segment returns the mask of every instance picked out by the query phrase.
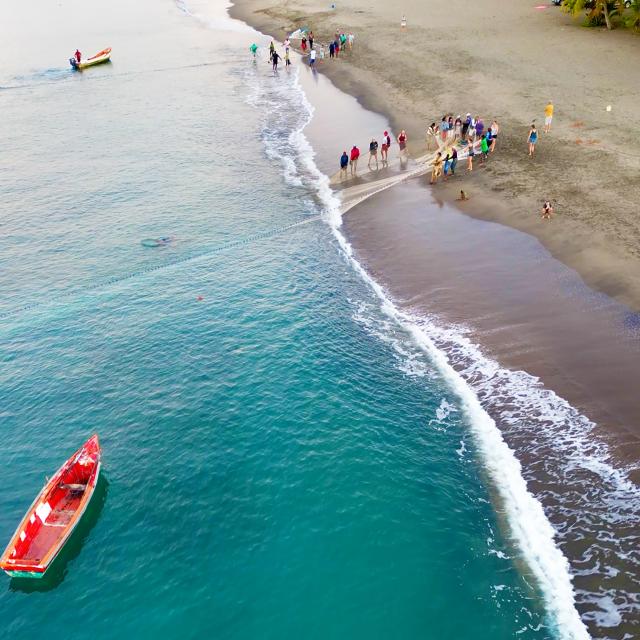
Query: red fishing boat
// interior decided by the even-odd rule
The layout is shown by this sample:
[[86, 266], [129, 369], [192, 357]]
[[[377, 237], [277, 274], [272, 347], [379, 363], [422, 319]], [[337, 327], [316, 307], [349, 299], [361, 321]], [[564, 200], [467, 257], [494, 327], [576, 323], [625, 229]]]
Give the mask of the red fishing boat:
[[93, 435], [80, 449], [69, 458], [48, 482], [30, 507], [0, 559], [0, 567], [9, 575], [13, 577], [42, 578], [65, 544], [84, 513], [95, 490], [100, 471], [101, 450], [98, 435]]

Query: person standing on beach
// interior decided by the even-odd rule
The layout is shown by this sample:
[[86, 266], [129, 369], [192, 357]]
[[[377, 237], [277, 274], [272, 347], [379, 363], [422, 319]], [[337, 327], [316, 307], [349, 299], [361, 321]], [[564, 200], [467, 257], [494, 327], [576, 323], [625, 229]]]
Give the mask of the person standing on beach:
[[472, 118], [470, 113], [467, 113], [466, 116], [465, 121], [463, 122], [461, 135], [463, 140], [467, 140], [467, 134], [468, 134], [471, 123]]
[[451, 163], [450, 155], [448, 151], [447, 153], [444, 160], [443, 174], [444, 172], [443, 178], [445, 182], [448, 180], [448, 174], [450, 169]]
[[285, 57], [284, 55], [285, 63], [285, 67], [289, 67], [291, 65], [290, 56], [290, 52], [288, 47], [286, 50], [285, 48]]
[[432, 122], [427, 131], [426, 135], [427, 149], [430, 150], [433, 148], [439, 148], [437, 143], [436, 138], [438, 132], [438, 128], [435, 122]]
[[441, 174], [442, 170], [442, 156], [441, 152], [437, 152], [436, 156], [433, 161], [432, 166], [432, 173], [430, 183], [432, 184], [436, 183], [438, 178]]
[[274, 50], [271, 57], [273, 70], [275, 72], [277, 72], [278, 63], [280, 58], [280, 55]]
[[315, 68], [316, 57], [316, 53], [317, 53], [315, 49], [311, 49], [309, 54], [310, 58], [309, 65], [310, 63], [311, 68]]
[[407, 136], [405, 130], [402, 130], [398, 137], [399, 151], [399, 158], [402, 165], [403, 159], [406, 160], [407, 152], [406, 148], [407, 140]]
[[329, 45], [329, 56], [330, 58], [334, 58], [335, 52], [335, 47], [334, 42], [331, 42]]
[[310, 31], [308, 35], [309, 41], [309, 47], [311, 51], [313, 49], [314, 37], [313, 31]]
[[482, 156], [481, 157], [481, 162], [483, 162], [487, 159], [489, 150], [489, 146], [487, 138], [487, 134], [484, 134], [481, 139], [481, 145], [480, 143]]
[[494, 152], [496, 144], [499, 131], [499, 126], [495, 118], [491, 125], [491, 139], [490, 152]]
[[284, 48], [286, 53], [290, 48], [290, 41], [288, 37], [287, 37], [283, 43]]
[[538, 133], [534, 123], [532, 124], [529, 133], [528, 138], [529, 156], [532, 157], [535, 151], [535, 146], [537, 142]]
[[474, 142], [470, 141], [468, 146], [467, 169], [469, 172], [473, 170], [473, 160], [475, 153], [474, 146]]
[[484, 130], [484, 124], [482, 120], [477, 115], [476, 117], [475, 130], [477, 138], [481, 138], [483, 134]]
[[273, 40], [271, 40], [269, 47], [269, 60], [271, 63], [273, 55], [275, 51], [275, 44]]
[[355, 177], [357, 174], [357, 167], [358, 161], [360, 154], [359, 148], [355, 145], [353, 145], [350, 156], [350, 165], [351, 175]]
[[339, 55], [340, 47], [339, 34], [337, 34], [335, 39], [334, 42], [334, 47], [335, 57], [337, 58]]
[[348, 42], [349, 50], [352, 50], [355, 36], [354, 35], [353, 33], [349, 33], [348, 36]]
[[369, 148], [370, 155], [369, 156], [368, 167], [371, 171], [371, 165], [372, 159], [376, 158], [375, 159], [376, 166], [376, 170], [380, 169], [379, 168], [377, 152], [378, 152], [378, 142], [372, 138]]
[[546, 133], [550, 132], [552, 122], [553, 118], [554, 108], [553, 104], [550, 100], [545, 108], [545, 119], [544, 132]]
[[383, 165], [388, 165], [388, 151], [391, 145], [391, 139], [388, 131], [384, 131], [382, 144], [381, 151], [381, 157]]
[[307, 40], [305, 36], [303, 36], [301, 40], [301, 49], [303, 54], [306, 53], [307, 45]]
[[458, 158], [457, 148], [455, 146], [452, 148], [451, 167], [451, 175], [454, 176], [456, 167], [457, 166]]
[[347, 169], [349, 162], [349, 157], [345, 150], [340, 158], [340, 171], [341, 181], [347, 177]]
[[460, 115], [458, 115], [454, 123], [454, 139], [457, 140], [461, 138], [462, 128], [462, 120]]

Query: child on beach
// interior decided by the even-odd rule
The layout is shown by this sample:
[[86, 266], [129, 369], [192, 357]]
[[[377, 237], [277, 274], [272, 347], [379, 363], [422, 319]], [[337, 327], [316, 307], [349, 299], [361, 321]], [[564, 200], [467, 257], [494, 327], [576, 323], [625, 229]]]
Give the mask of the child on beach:
[[542, 215], [542, 219], [550, 220], [553, 213], [553, 208], [549, 200], [546, 200], [543, 205], [541, 215]]
[[467, 170], [472, 172], [473, 168], [473, 159], [475, 154], [473, 142], [469, 142], [468, 149], [468, 155]]
[[352, 148], [350, 156], [351, 171], [351, 175], [355, 177], [357, 174], [357, 165], [360, 154], [359, 148], [355, 144]]
[[532, 123], [528, 136], [529, 155], [531, 158], [534, 154], [537, 141], [538, 134], [534, 123], [533, 125]]
[[454, 176], [458, 160], [458, 154], [455, 145], [452, 149], [451, 165], [450, 169], [451, 171], [451, 175]]
[[447, 153], [446, 157], [445, 155], [443, 172], [444, 174], [443, 178], [445, 182], [448, 180], [448, 175], [450, 168], [451, 164], [450, 155], [447, 151]]
[[370, 154], [369, 158], [368, 165], [369, 170], [371, 170], [371, 165], [372, 159], [375, 159], [376, 166], [376, 170], [380, 169], [379, 168], [377, 152], [378, 152], [378, 142], [372, 138], [369, 149]]
[[347, 177], [347, 169], [349, 162], [349, 157], [345, 150], [340, 158], [340, 175], [341, 181]]
[[432, 173], [430, 183], [432, 184], [436, 183], [438, 178], [441, 174], [442, 168], [442, 156], [441, 152], [437, 152], [436, 156], [432, 164]]

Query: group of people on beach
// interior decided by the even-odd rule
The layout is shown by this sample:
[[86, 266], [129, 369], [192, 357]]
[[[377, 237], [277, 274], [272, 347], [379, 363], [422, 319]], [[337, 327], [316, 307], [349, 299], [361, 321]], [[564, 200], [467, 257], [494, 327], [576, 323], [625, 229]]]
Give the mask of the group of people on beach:
[[455, 174], [459, 158], [458, 144], [462, 155], [466, 155], [467, 161], [467, 171], [473, 171], [474, 156], [479, 155], [481, 164], [486, 162], [490, 153], [495, 152], [500, 126], [495, 118], [485, 132], [485, 126], [481, 117], [477, 115], [472, 118], [471, 113], [467, 113], [464, 119], [459, 115], [454, 119], [452, 114], [444, 114], [439, 125], [433, 121], [427, 130], [426, 137], [428, 150], [438, 149], [432, 163], [431, 183], [434, 184], [441, 175], [444, 181]]
[[[319, 61], [323, 61], [327, 56], [327, 50], [329, 58], [337, 58], [342, 50], [353, 48], [355, 37], [353, 33], [346, 33], [336, 30], [333, 40], [327, 46], [323, 43], [318, 46], [315, 40], [313, 31], [304, 31], [300, 39], [300, 50], [303, 56], [308, 57], [309, 64], [313, 69]], [[291, 66], [290, 50], [292, 45], [289, 37], [287, 37], [282, 44], [284, 51], [284, 55], [277, 53], [275, 41], [271, 40], [269, 47], [269, 61], [272, 65], [274, 72], [277, 72], [279, 62], [284, 58], [285, 67]], [[250, 46], [250, 50], [255, 60], [258, 48], [255, 43]]]
[[[375, 169], [379, 171], [380, 165], [378, 158], [378, 152], [380, 152], [380, 161], [383, 167], [388, 166], [388, 153], [392, 144], [392, 140], [389, 132], [385, 130], [383, 134], [381, 146], [375, 137], [371, 139], [369, 144], [368, 169], [372, 171], [372, 165], [375, 161]], [[342, 180], [348, 177], [348, 168], [352, 177], [357, 177], [357, 167], [360, 156], [360, 149], [354, 144], [349, 155], [345, 149], [340, 157], [340, 176]], [[408, 158], [407, 153], [407, 135], [403, 129], [396, 139], [399, 146], [399, 158], [401, 163], [405, 162]]]

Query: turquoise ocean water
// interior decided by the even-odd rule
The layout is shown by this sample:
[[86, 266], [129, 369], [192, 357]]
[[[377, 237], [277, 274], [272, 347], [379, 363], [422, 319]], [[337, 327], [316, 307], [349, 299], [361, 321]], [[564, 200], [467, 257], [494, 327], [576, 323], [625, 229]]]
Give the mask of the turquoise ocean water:
[[[246, 53], [249, 37], [239, 27], [202, 23], [171, 2], [145, 0], [132, 8], [120, 0], [83, 17], [75, 3], [16, 8], [5, 34], [12, 47], [32, 33], [39, 45], [2, 66], [2, 252], [0, 256], [0, 414], [3, 442], [0, 448], [0, 541], [7, 541], [46, 478], [93, 432], [99, 432], [104, 450], [104, 480], [86, 521], [50, 577], [37, 584], [6, 579], [0, 587], [0, 611], [6, 637], [117, 638], [530, 638], [579, 637], [550, 604], [507, 524], [509, 512], [496, 492], [459, 392], [435, 360], [381, 307], [380, 298], [354, 267], [327, 216], [327, 205], [299, 131], [308, 118], [293, 74], [273, 78], [263, 61], [254, 67]], [[64, 63], [76, 46], [114, 46], [114, 63], [80, 75], [68, 72]], [[139, 240], [162, 235], [175, 238], [167, 248], [147, 249]]]

